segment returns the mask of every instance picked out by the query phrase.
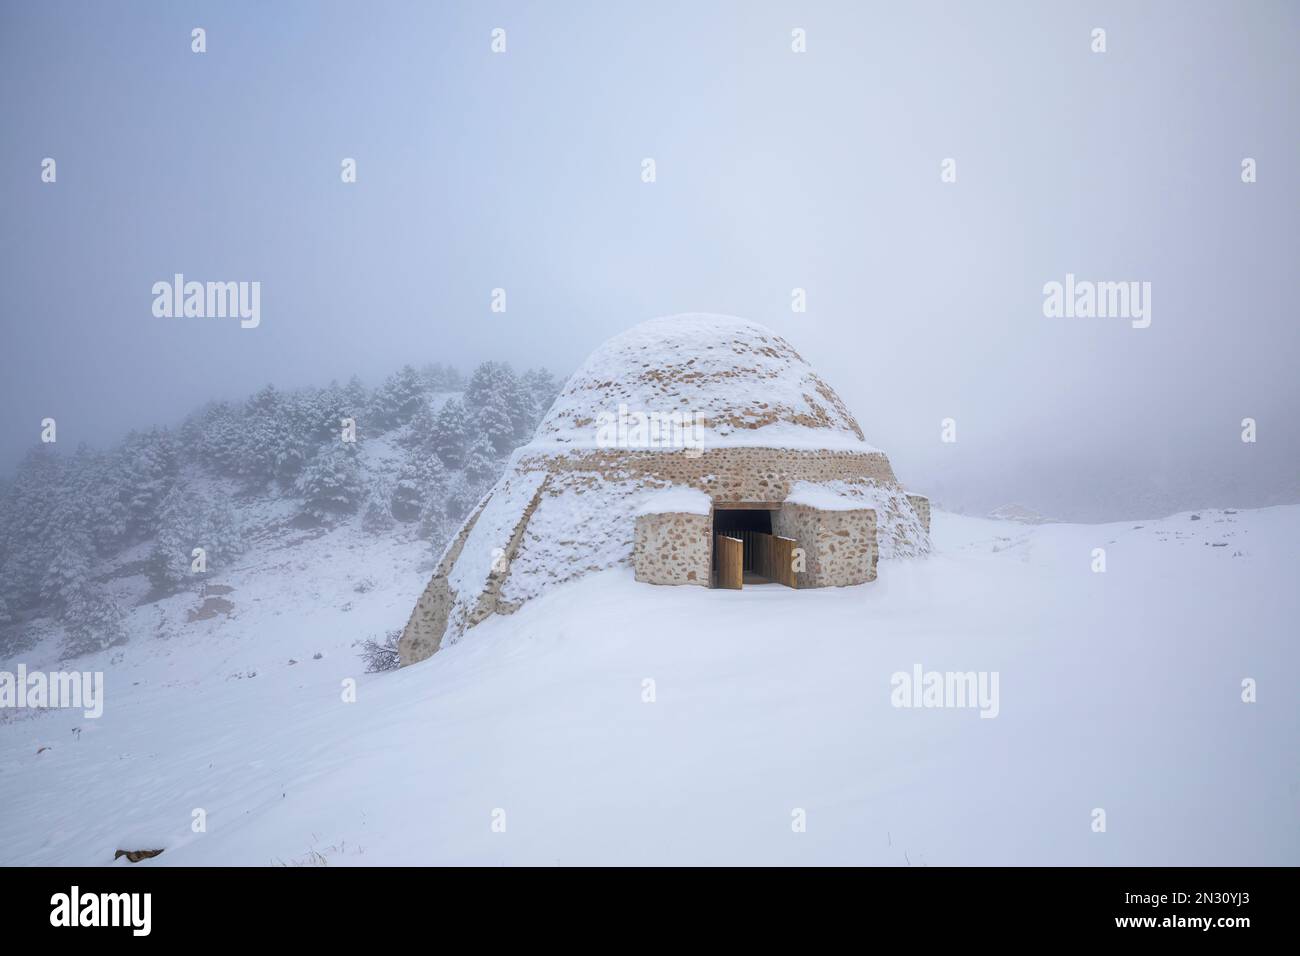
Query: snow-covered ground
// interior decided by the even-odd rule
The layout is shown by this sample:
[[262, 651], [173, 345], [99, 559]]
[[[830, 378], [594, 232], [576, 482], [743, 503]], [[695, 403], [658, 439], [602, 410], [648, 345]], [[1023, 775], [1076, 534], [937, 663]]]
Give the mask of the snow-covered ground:
[[[140, 866], [203, 864], [399, 864], [788, 863], [914, 865], [967, 864], [1300, 864], [1300, 650], [1297, 646], [1300, 505], [1108, 525], [1026, 525], [935, 513], [934, 556], [882, 562], [875, 584], [797, 593], [771, 584], [738, 592], [638, 585], [624, 567], [558, 587], [511, 616], [492, 618], [429, 660], [401, 671], [364, 675], [353, 641], [401, 625], [429, 573], [427, 546], [338, 531], [292, 547], [254, 554], [224, 581], [230, 606], [165, 640], [142, 634], [141, 616], [173, 617], [200, 602], [191, 595], [136, 609], [132, 643], [76, 665], [106, 671], [107, 702], [98, 721], [64, 710], [0, 720], [0, 864], [112, 864], [115, 849], [166, 849]], [[998, 713], [891, 706], [893, 673], [923, 670], [998, 672]], [[1243, 679], [1257, 681], [1258, 702], [1241, 701]], [[1105, 548], [1106, 573], [1093, 573], [1094, 548]], [[1105, 809], [1106, 832], [1093, 832], [1094, 808]], [[345, 679], [356, 679], [356, 702], [344, 702]], [[206, 832], [192, 832], [195, 809], [205, 812]], [[28, 667], [54, 667], [33, 654]]]

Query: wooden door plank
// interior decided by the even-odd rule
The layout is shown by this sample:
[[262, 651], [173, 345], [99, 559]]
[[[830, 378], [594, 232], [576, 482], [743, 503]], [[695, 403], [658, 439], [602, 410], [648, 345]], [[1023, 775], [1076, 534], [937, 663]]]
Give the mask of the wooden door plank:
[[792, 588], [797, 588], [797, 578], [794, 568], [794, 552], [796, 545], [795, 539], [777, 536], [773, 536], [772, 541], [772, 574], [771, 579]]
[[716, 535], [715, 548], [718, 558], [718, 588], [743, 589], [743, 565], [744, 545], [743, 540], [720, 534]]

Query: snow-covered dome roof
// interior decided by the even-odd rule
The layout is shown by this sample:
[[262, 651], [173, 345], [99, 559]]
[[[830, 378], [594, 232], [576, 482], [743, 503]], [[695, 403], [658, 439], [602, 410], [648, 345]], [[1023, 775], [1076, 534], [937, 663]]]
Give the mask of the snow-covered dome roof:
[[651, 319], [603, 343], [570, 379], [548, 413], [527, 450], [594, 447], [600, 417], [618, 414], [621, 405], [632, 413], [701, 415], [705, 421], [704, 440], [707, 447], [733, 446], [877, 451], [865, 442], [860, 427], [837, 394], [824, 382], [785, 339], [758, 323], [730, 316], [693, 313]]

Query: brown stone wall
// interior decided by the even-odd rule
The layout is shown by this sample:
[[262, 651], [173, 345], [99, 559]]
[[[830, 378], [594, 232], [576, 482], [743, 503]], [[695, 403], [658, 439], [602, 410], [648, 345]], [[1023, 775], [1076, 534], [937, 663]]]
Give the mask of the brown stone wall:
[[426, 659], [438, 650], [446, 633], [449, 620], [455, 617], [454, 628], [455, 633], [480, 622], [498, 610], [513, 611], [515, 607], [501, 608], [498, 602], [500, 588], [509, 571], [509, 563], [518, 548], [521, 536], [546, 484], [544, 480], [515, 524], [510, 538], [503, 549], [502, 568], [490, 571], [483, 593], [472, 596], [454, 595], [447, 577], [462, 551], [476, 523], [491, 499], [491, 495], [485, 496], [446, 550], [425, 590], [419, 599], [399, 640], [399, 660], [402, 667]]
[[907, 494], [907, 498], [913, 509], [917, 514], [926, 533], [929, 534], [931, 526], [930, 501], [927, 497], [914, 494]]
[[633, 560], [636, 581], [661, 585], [697, 585], [709, 587], [711, 573], [712, 515], [665, 513], [641, 515], [636, 518]]
[[877, 573], [878, 548], [876, 534], [876, 514], [870, 509], [831, 511], [787, 503], [774, 515], [774, 530], [777, 535], [794, 539], [805, 555], [805, 570], [797, 574], [798, 588], [808, 588], [855, 585], [875, 580]]
[[460, 554], [475, 523], [489, 500], [485, 497], [465, 522], [442, 556], [429, 583], [417, 602], [399, 640], [399, 662], [403, 666], [426, 659], [438, 649], [445, 630], [454, 598], [446, 577]]
[[556, 455], [526, 454], [516, 465], [521, 470], [542, 469], [552, 472], [589, 473], [594, 481], [607, 477], [622, 479], [653, 479], [662, 484], [683, 484], [703, 490], [717, 501], [783, 501], [793, 483], [802, 480], [816, 483], [837, 480], [853, 483], [875, 483], [893, 486], [898, 483], [886, 456], [881, 452], [806, 451], [744, 447], [740, 448], [706, 449], [693, 457], [688, 450], [640, 450], [614, 449]]

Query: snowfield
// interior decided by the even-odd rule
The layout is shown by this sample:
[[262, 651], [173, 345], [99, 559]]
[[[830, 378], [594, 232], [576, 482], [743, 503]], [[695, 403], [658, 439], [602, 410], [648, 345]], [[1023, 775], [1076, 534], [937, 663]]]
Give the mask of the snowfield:
[[[874, 584], [797, 593], [772, 584], [738, 592], [639, 585], [625, 566], [555, 588], [510, 617], [493, 617], [427, 661], [400, 671], [364, 675], [353, 642], [402, 625], [433, 564], [427, 546], [342, 529], [288, 548], [252, 552], [221, 581], [225, 605], [162, 640], [153, 622], [184, 620], [204, 602], [191, 593], [134, 609], [130, 643], [71, 665], [105, 672], [105, 715], [89, 721], [78, 711], [0, 712], [0, 864], [206, 865], [579, 864], [1300, 864], [1300, 694], [1296, 690], [1300, 505], [1234, 513], [1211, 511], [1112, 525], [1021, 524], [935, 513], [932, 557], [883, 561]], [[998, 716], [984, 720], [976, 708], [895, 708], [891, 675], [922, 670], [998, 673]], [[166, 849], [140, 864], [112, 860], [115, 849]], [[31, 669], [57, 669], [38, 649], [21, 660]], [[1257, 681], [1257, 703], [1242, 702], [1243, 679]], [[1093, 573], [1093, 548], [1105, 548], [1106, 573]], [[1106, 832], [1093, 832], [1094, 808], [1105, 810]], [[356, 679], [355, 702], [344, 702], [346, 679]], [[207, 831], [193, 832], [196, 809]]]

